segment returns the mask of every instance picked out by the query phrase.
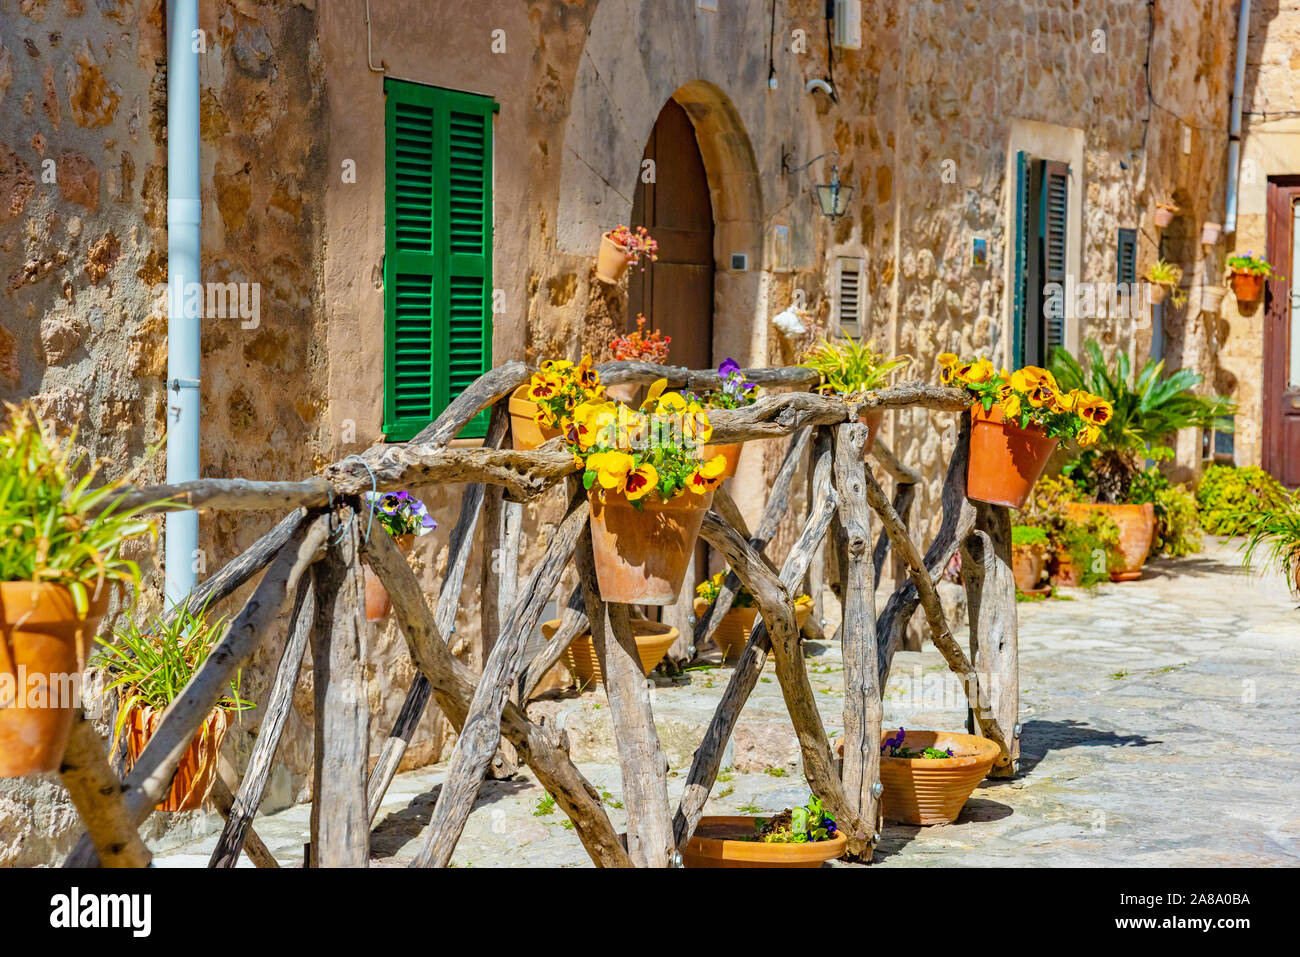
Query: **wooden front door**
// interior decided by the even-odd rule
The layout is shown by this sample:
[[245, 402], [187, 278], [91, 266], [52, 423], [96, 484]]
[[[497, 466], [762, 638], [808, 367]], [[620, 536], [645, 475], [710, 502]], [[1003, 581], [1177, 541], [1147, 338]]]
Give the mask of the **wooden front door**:
[[[713, 274], [713, 215], [705, 170], [691, 121], [682, 107], [670, 99], [660, 112], [646, 147], [636, 188], [631, 225], [644, 226], [659, 243], [658, 260], [642, 270], [635, 265], [629, 278], [628, 329], [634, 329], [638, 312], [647, 317], [649, 330], [657, 328], [672, 338], [669, 363], [695, 369], [712, 368]], [[653, 182], [646, 182], [647, 160], [652, 161]]]
[[1263, 311], [1263, 439], [1262, 460], [1263, 468], [1287, 486], [1300, 487], [1300, 289], [1299, 283], [1300, 253], [1296, 240], [1300, 227], [1300, 176], [1270, 179], [1268, 190], [1267, 259], [1286, 277], [1267, 281]]

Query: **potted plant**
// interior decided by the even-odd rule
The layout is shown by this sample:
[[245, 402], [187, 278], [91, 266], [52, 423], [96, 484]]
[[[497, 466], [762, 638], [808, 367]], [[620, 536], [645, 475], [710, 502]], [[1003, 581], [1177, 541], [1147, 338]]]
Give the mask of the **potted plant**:
[[[696, 402], [707, 410], [732, 410], [749, 406], [758, 400], [759, 387], [746, 379], [737, 362], [729, 357], [722, 362], [717, 370], [721, 385], [719, 389], [707, 392], [700, 396], [689, 393], [684, 394], [688, 401]], [[702, 454], [706, 460], [718, 454], [725, 456], [726, 464], [723, 474], [724, 480], [735, 475], [744, 443], [737, 442], [720, 445], [706, 445]]]
[[92, 488], [99, 475], [99, 463], [83, 470], [84, 458], [74, 452], [76, 433], [61, 439], [30, 405], [10, 407], [0, 439], [0, 525], [5, 529], [0, 554], [0, 778], [58, 770], [75, 713], [80, 709], [81, 679], [94, 636], [113, 592], [122, 586], [133, 603], [141, 578], [137, 563], [123, 556], [123, 543], [155, 534], [154, 524], [141, 514], [149, 505], [122, 508], [123, 489], [130, 477]]
[[1201, 240], [1202, 245], [1211, 246], [1215, 244], [1219, 241], [1222, 230], [1222, 224], [1214, 222], [1208, 221], [1202, 225]]
[[[722, 654], [724, 662], [737, 658], [746, 644], [758, 613], [758, 609], [751, 594], [742, 586], [735, 594], [731, 607], [714, 630], [712, 637]], [[703, 617], [716, 602], [726, 575], [726, 571], [721, 571], [697, 585], [693, 607], [697, 618]], [[799, 594], [793, 601], [795, 616], [796, 630], [801, 631], [812, 610], [812, 598], [806, 594]]]
[[[365, 494], [371, 510], [371, 521], [378, 521], [383, 530], [393, 537], [399, 549], [405, 554], [410, 553], [415, 537], [425, 535], [437, 528], [437, 523], [429, 514], [424, 503], [405, 490], [392, 492]], [[391, 609], [391, 601], [382, 583], [369, 566], [364, 565], [366, 619], [372, 623], [386, 617]]]
[[1265, 279], [1271, 278], [1284, 279], [1263, 257], [1254, 256], [1252, 250], [1243, 255], [1235, 255], [1227, 257], [1228, 276], [1234, 295], [1240, 304], [1250, 306], [1256, 304], [1262, 296]]
[[561, 424], [581, 402], [604, 397], [604, 391], [590, 355], [584, 355], [578, 364], [565, 360], [548, 360], [542, 363], [539, 372], [533, 374], [528, 382], [515, 389], [509, 400], [512, 445], [515, 450], [531, 450], [561, 434]]
[[[631, 622], [634, 640], [643, 674], [648, 677], [678, 638], [680, 632], [674, 627], [639, 616], [633, 616]], [[603, 680], [603, 675], [590, 633], [588, 631], [574, 637], [564, 655], [564, 663], [582, 687]], [[551, 640], [561, 624], [559, 618], [542, 623], [540, 627], [545, 639]]]
[[906, 732], [901, 726], [896, 733], [882, 734], [881, 762], [882, 802], [884, 817], [904, 824], [926, 826], [953, 822], [975, 789], [987, 774], [1001, 753], [999, 746], [989, 739], [962, 733], [923, 731]]
[[1012, 530], [1012, 565], [1017, 588], [1021, 593], [1029, 595], [1042, 595], [1050, 593], [1052, 587], [1043, 581], [1050, 556], [1050, 542], [1048, 534], [1044, 528], [1030, 525], [1013, 525]]
[[632, 229], [625, 225], [619, 225], [614, 229], [603, 234], [597, 258], [596, 277], [607, 284], [617, 284], [630, 266], [644, 260], [653, 261], [657, 259], [658, 244], [643, 226]]
[[[846, 400], [861, 400], [867, 393], [887, 386], [895, 371], [911, 362], [911, 356], [897, 356], [890, 358], [875, 352], [871, 342], [861, 343], [847, 336], [833, 342], [825, 339], [815, 342], [805, 353], [800, 366], [817, 370], [821, 380], [817, 391], [822, 394], [843, 396]], [[868, 433], [864, 449], [864, 456], [871, 451], [874, 441], [883, 421], [884, 409], [878, 408], [862, 414], [858, 420], [867, 426]]]
[[807, 805], [786, 810], [772, 817], [724, 816], [706, 816], [701, 819], [692, 837], [683, 850], [683, 862], [687, 868], [816, 867], [843, 854], [847, 844], [846, 838], [838, 830], [833, 818], [815, 795], [811, 795]]
[[[610, 343], [610, 349], [615, 361], [636, 361], [664, 365], [668, 359], [671, 336], [662, 335], [658, 328], [648, 334], [645, 330], [647, 321], [644, 315], [638, 313], [636, 319], [636, 329], [629, 333], [623, 333], [613, 338]], [[629, 403], [634, 401], [640, 388], [632, 382], [607, 386], [606, 391], [612, 398]]]
[[1154, 215], [1154, 222], [1156, 227], [1162, 229], [1166, 227], [1170, 224], [1180, 208], [1177, 204], [1158, 202], [1156, 208]]
[[1176, 307], [1180, 307], [1186, 303], [1186, 295], [1179, 286], [1183, 275], [1182, 267], [1158, 258], [1146, 271], [1145, 277], [1153, 286], [1151, 293], [1151, 301], [1156, 304], [1161, 303], [1172, 294], [1171, 302]]
[[1083, 390], [1061, 391], [1051, 372], [1031, 365], [1011, 373], [996, 370], [987, 358], [961, 362], [952, 352], [939, 355], [942, 382], [964, 388], [972, 397], [970, 447], [967, 471], [967, 495], [970, 499], [1018, 508], [1022, 507], [1061, 438], [1074, 438], [1082, 447], [1094, 444], [1113, 414], [1108, 402]]
[[1220, 311], [1222, 301], [1226, 293], [1226, 287], [1218, 285], [1202, 285], [1201, 290], [1200, 308], [1202, 312], [1216, 313]]
[[1271, 564], [1284, 575], [1291, 590], [1300, 596], [1300, 495], [1290, 493], [1281, 504], [1253, 513], [1250, 520], [1248, 537], [1243, 546], [1243, 567], [1249, 568], [1258, 549], [1264, 547], [1266, 551], [1266, 563]]
[[1144, 491], [1142, 478], [1148, 461], [1160, 462], [1174, 457], [1172, 448], [1166, 444], [1168, 438], [1183, 428], [1232, 428], [1223, 418], [1236, 408], [1224, 397], [1199, 395], [1192, 391], [1201, 381], [1201, 375], [1186, 369], [1164, 376], [1164, 361], [1150, 360], [1134, 374], [1126, 353], [1120, 351], [1113, 365], [1106, 362], [1099, 345], [1091, 339], [1084, 347], [1090, 364], [1086, 373], [1078, 360], [1063, 348], [1055, 351], [1052, 368], [1062, 388], [1093, 391], [1114, 411], [1109, 427], [1065, 466], [1065, 471], [1084, 495], [1084, 502], [1070, 507], [1076, 517], [1087, 511], [1104, 511], [1120, 529], [1122, 561], [1112, 571], [1113, 580], [1127, 580], [1138, 577], [1153, 540], [1155, 519], [1153, 497]]
[[[185, 600], [170, 619], [160, 614], [151, 615], [143, 627], [132, 621], [115, 632], [112, 640], [99, 639], [101, 649], [95, 664], [105, 672], [105, 691], [117, 689], [119, 703], [114, 728], [114, 744], [125, 734], [127, 768], [132, 767], [157, 729], [165, 712], [225, 634], [227, 624], [224, 618], [208, 621], [206, 606], [193, 613]], [[181, 760], [166, 796], [155, 808], [162, 812], [196, 811], [206, 801], [217, 774], [219, 752], [228, 726], [229, 714], [255, 707], [239, 696], [240, 679], [238, 672], [230, 690], [200, 727]]]

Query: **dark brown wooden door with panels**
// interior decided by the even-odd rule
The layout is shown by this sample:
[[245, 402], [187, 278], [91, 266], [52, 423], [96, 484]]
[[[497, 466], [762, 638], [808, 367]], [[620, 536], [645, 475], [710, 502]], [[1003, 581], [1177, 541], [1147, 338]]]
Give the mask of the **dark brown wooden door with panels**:
[[1266, 284], [1263, 308], [1263, 390], [1262, 465], [1265, 470], [1290, 487], [1300, 486], [1300, 290], [1296, 283], [1296, 234], [1300, 227], [1300, 177], [1271, 178], [1268, 187], [1267, 258], [1286, 278], [1271, 278]]

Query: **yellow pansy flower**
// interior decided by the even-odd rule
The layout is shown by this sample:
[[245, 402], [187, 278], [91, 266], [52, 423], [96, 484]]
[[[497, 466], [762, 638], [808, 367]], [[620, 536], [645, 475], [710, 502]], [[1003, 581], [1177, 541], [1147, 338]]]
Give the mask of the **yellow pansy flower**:
[[531, 379], [527, 396], [534, 401], [551, 398], [558, 392], [562, 385], [561, 381], [557, 376], [546, 374], [534, 374]]
[[658, 474], [653, 465], [646, 463], [630, 471], [626, 478], [624, 493], [628, 501], [635, 501], [642, 498], [654, 490], [658, 483]]
[[1100, 435], [1100, 428], [1092, 425], [1084, 425], [1076, 434], [1076, 440], [1081, 447], [1086, 447], [1096, 443]]
[[683, 415], [682, 420], [682, 427], [683, 437], [693, 439], [696, 444], [705, 444], [710, 440], [713, 430], [707, 414], [703, 412], [696, 412]]
[[592, 454], [587, 461], [587, 467], [596, 471], [598, 481], [602, 488], [614, 490], [622, 490], [628, 475], [635, 465], [632, 456], [622, 451], [613, 450]]
[[981, 358], [975, 361], [962, 364], [955, 367], [955, 376], [958, 380], [967, 384], [979, 384], [987, 381], [994, 376], [994, 367], [988, 359]]
[[1080, 401], [1077, 409], [1078, 413], [1082, 418], [1093, 426], [1098, 427], [1106, 425], [1113, 416], [1113, 407], [1107, 402], [1096, 395], [1088, 395]]
[[949, 367], [955, 365], [960, 361], [956, 354], [947, 352], [938, 355], [937, 360], [942, 367]]

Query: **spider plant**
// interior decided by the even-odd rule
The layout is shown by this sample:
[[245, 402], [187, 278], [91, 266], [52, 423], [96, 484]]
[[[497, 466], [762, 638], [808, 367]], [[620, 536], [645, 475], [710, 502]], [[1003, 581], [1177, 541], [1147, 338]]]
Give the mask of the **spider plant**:
[[124, 541], [143, 536], [156, 537], [155, 524], [142, 513], [159, 503], [120, 508], [128, 477], [91, 489], [99, 470], [98, 462], [83, 471], [84, 456], [74, 452], [75, 433], [61, 439], [30, 405], [7, 405], [8, 424], [0, 433], [0, 526], [6, 530], [0, 545], [0, 581], [49, 583], [66, 587], [73, 597], [78, 613], [83, 616], [108, 583], [129, 585], [133, 599], [141, 581], [138, 565], [120, 553]]
[[[228, 624], [223, 617], [208, 621], [206, 604], [193, 613], [184, 601], [176, 605], [177, 613], [170, 619], [162, 614], [153, 614], [141, 625], [133, 621], [116, 630], [112, 640], [96, 639], [102, 647], [95, 664], [106, 672], [105, 691], [119, 690], [119, 706], [114, 735], [120, 734], [131, 711], [140, 706], [162, 712], [179, 695], [225, 633]], [[228, 711], [244, 711], [256, 706], [239, 696], [241, 672], [237, 672], [229, 693], [218, 701], [217, 708]]]
[[1180, 266], [1162, 259], [1158, 259], [1148, 267], [1144, 277], [1151, 283], [1165, 287], [1171, 294], [1171, 300], [1174, 306], [1180, 307], [1186, 303], [1186, 294], [1178, 287], [1184, 274]]
[[1192, 391], [1203, 379], [1198, 373], [1184, 368], [1165, 376], [1163, 361], [1149, 360], [1135, 375], [1126, 354], [1120, 352], [1113, 367], [1107, 363], [1097, 342], [1089, 340], [1085, 346], [1089, 366], [1086, 371], [1075, 357], [1061, 347], [1053, 351], [1051, 369], [1063, 394], [1077, 388], [1091, 392], [1110, 403], [1114, 414], [1095, 445], [1085, 450], [1065, 469], [1078, 484], [1102, 503], [1119, 504], [1127, 502], [1135, 478], [1149, 460], [1171, 459], [1174, 451], [1164, 443], [1180, 429], [1195, 427], [1230, 431], [1231, 425], [1222, 418], [1235, 412], [1235, 404], [1222, 395], [1199, 395]]
[[859, 342], [846, 336], [836, 341], [823, 340], [814, 344], [805, 352], [801, 366], [816, 370], [822, 379], [817, 391], [825, 394], [854, 395], [877, 389], [887, 385], [894, 371], [907, 365], [912, 359], [908, 355], [888, 358], [874, 350], [871, 342]]
[[1281, 571], [1294, 591], [1300, 592], [1300, 494], [1291, 494], [1283, 505], [1266, 509], [1252, 518], [1246, 541], [1243, 546], [1243, 566], [1249, 567], [1256, 552], [1261, 546], [1265, 549], [1268, 563]]

